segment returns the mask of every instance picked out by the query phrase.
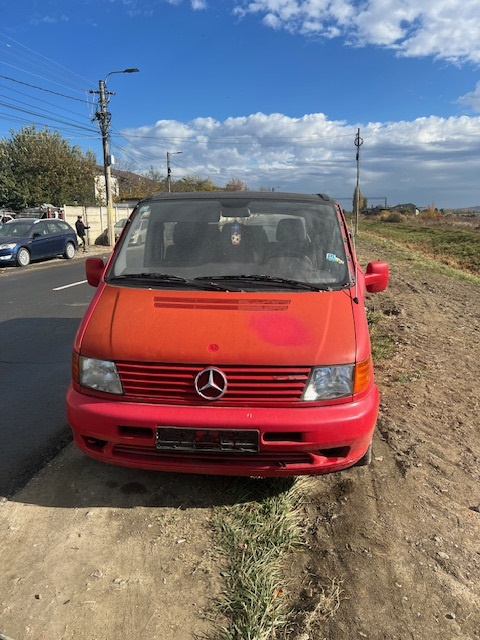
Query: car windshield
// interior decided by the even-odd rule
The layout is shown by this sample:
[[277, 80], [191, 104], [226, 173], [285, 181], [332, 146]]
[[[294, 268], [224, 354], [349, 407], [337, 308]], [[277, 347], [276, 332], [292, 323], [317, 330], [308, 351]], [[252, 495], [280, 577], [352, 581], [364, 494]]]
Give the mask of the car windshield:
[[333, 202], [320, 199], [256, 198], [247, 194], [241, 198], [230, 198], [212, 195], [211, 199], [201, 198], [153, 199], [140, 204], [132, 215], [128, 231], [117, 250], [107, 275], [107, 281], [150, 287], [216, 288], [231, 290], [262, 290], [296, 288], [300, 290], [331, 289], [345, 287], [350, 283], [351, 276], [345, 250], [346, 238], [340, 223], [340, 216]]
[[4, 236], [21, 237], [27, 235], [32, 225], [31, 221], [12, 221], [0, 225], [0, 235]]

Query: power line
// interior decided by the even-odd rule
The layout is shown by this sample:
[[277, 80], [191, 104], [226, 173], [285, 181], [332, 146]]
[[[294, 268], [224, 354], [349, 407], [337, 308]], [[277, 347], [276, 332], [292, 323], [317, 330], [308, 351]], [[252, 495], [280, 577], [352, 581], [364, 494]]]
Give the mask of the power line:
[[[92, 133], [96, 133], [96, 130], [70, 121], [70, 122], [49, 116], [47, 120], [65, 125], [69, 127], [72, 127]], [[0, 105], [9, 109], [30, 115], [42, 118], [46, 118], [45, 114], [40, 113], [19, 107], [13, 106], [7, 103], [0, 101]], [[3, 114], [8, 116], [9, 118], [8, 114]]]
[[84, 100], [71, 96], [66, 95], [58, 92], [41, 87], [24, 82], [4, 75], [0, 75], [0, 79], [1, 78], [20, 84], [39, 90], [46, 92], [72, 100], [81, 102], [85, 104], [89, 104], [88, 100]]
[[[59, 63], [51, 59], [37, 51], [34, 50], [6, 35], [7, 34], [0, 33], [0, 36], [14, 43], [28, 52], [30, 52], [35, 56], [35, 60], [40, 57], [47, 61], [56, 67], [60, 68], [62, 71], [66, 71], [69, 75], [73, 75], [82, 80], [82, 81], [86, 81], [88, 85], [92, 85], [94, 82], [76, 73], [65, 67]], [[10, 44], [4, 42], [8, 48], [12, 48]]]

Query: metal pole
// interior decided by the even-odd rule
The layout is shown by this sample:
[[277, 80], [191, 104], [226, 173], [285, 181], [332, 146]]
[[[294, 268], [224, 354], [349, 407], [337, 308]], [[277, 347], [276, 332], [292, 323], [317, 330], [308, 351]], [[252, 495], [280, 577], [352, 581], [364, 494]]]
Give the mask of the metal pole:
[[107, 104], [105, 86], [105, 80], [99, 80], [99, 93], [100, 97], [99, 102], [100, 109], [99, 118], [102, 137], [104, 160], [105, 191], [107, 214], [108, 244], [113, 247], [114, 243], [114, 214], [112, 198], [111, 181], [111, 174], [109, 142], [109, 130], [111, 115], [107, 110]]
[[171, 190], [171, 170], [170, 161], [171, 155], [177, 154], [181, 154], [183, 152], [179, 151], [175, 151], [177, 152], [168, 152], [166, 153], [167, 159], [167, 183], [168, 191], [170, 194]]
[[168, 152], [166, 153], [167, 159], [167, 185], [168, 191], [170, 194], [171, 190], [171, 176], [170, 157], [170, 153]]
[[357, 235], [358, 233], [359, 211], [360, 199], [360, 190], [359, 186], [360, 182], [360, 148], [363, 143], [363, 141], [360, 135], [360, 128], [358, 128], [357, 133], [354, 144], [357, 148], [356, 156], [357, 170], [356, 182], [355, 215], [355, 221], [354, 234]]
[[106, 91], [106, 81], [109, 76], [113, 74], [124, 73], [134, 73], [140, 71], [136, 68], [129, 68], [119, 71], [113, 71], [107, 74], [104, 80], [99, 80], [99, 92], [90, 91], [90, 93], [99, 93], [99, 110], [94, 116], [98, 120], [102, 136], [104, 163], [105, 189], [105, 194], [107, 213], [108, 243], [112, 248], [115, 242], [114, 231], [114, 218], [113, 201], [111, 183], [111, 161], [109, 137], [109, 130], [111, 119], [111, 114], [107, 110], [107, 95], [114, 95], [114, 93]]

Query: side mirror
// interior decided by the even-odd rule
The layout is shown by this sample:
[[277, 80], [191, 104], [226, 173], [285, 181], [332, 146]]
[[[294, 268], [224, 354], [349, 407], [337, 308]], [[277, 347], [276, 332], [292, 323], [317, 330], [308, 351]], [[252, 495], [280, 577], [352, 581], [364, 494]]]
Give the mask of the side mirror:
[[370, 293], [374, 293], [382, 291], [386, 289], [388, 285], [389, 273], [388, 263], [383, 262], [372, 262], [367, 265], [365, 276], [365, 282], [366, 290]]
[[88, 282], [91, 286], [98, 287], [99, 284], [104, 271], [105, 266], [103, 260], [100, 258], [87, 258], [85, 265], [86, 276]]
[[41, 234], [38, 232], [34, 232], [32, 235], [32, 239], [34, 239], [40, 237]]

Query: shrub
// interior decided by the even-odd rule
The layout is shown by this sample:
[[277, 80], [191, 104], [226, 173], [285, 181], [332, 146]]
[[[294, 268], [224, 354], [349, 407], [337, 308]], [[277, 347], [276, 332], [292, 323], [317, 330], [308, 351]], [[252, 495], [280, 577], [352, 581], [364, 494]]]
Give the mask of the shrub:
[[401, 213], [393, 211], [389, 212], [386, 216], [382, 217], [382, 221], [385, 222], [396, 223], [400, 223], [404, 221], [404, 217]]

